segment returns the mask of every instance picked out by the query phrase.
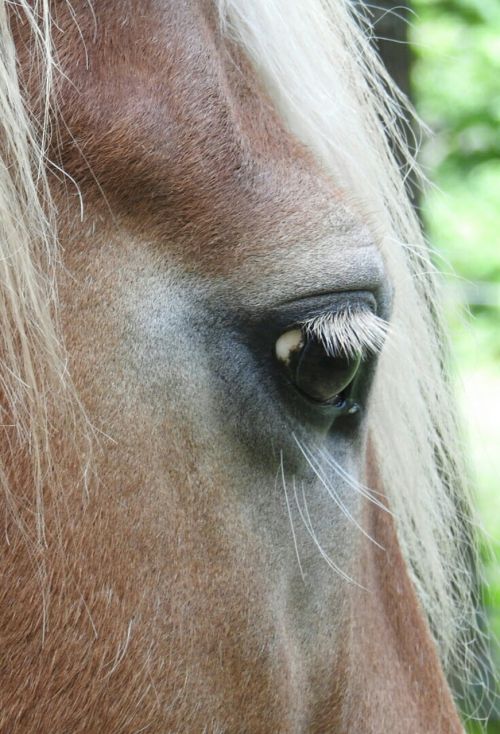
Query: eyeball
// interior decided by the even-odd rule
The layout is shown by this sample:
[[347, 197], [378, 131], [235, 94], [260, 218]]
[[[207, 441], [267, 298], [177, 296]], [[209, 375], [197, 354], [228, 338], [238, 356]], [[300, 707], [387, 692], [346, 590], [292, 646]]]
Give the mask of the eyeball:
[[276, 358], [283, 367], [289, 378], [299, 391], [314, 401], [321, 403], [333, 404], [350, 414], [356, 412], [358, 408], [353, 401], [349, 401], [341, 395], [353, 381], [358, 371], [361, 361], [361, 355], [351, 356], [342, 353], [332, 354], [327, 351], [322, 343], [311, 334], [305, 334], [302, 329], [294, 328], [282, 334], [276, 342], [275, 347]]

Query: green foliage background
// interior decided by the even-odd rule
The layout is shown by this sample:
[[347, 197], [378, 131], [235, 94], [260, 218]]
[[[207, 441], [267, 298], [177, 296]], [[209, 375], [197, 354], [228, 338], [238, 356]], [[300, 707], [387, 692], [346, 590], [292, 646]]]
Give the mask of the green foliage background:
[[[413, 0], [410, 36], [414, 57], [412, 68], [412, 91], [418, 112], [435, 132], [422, 148], [422, 162], [429, 178], [435, 185], [422, 200], [422, 213], [432, 245], [437, 249], [437, 263], [446, 276], [446, 297], [453, 340], [457, 355], [457, 391], [460, 397], [471, 450], [477, 504], [486, 535], [483, 550], [485, 566], [485, 604], [495, 636], [500, 639], [500, 0]], [[500, 733], [500, 715], [498, 711], [488, 724], [488, 734]], [[498, 651], [493, 644], [497, 676], [500, 669]], [[472, 723], [469, 731], [479, 731]]]

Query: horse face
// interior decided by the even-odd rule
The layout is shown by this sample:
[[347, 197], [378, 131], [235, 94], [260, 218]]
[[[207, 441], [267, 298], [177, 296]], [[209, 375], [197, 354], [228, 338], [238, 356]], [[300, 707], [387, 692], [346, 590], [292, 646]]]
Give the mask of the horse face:
[[73, 380], [97, 435], [94, 466], [98, 480], [83, 509], [76, 492], [67, 501], [75, 521], [68, 533], [68, 581], [54, 606], [52, 631], [47, 640], [54, 670], [67, 659], [69, 624], [73, 657], [83, 659], [79, 696], [60, 713], [60, 732], [76, 717], [94, 727], [96, 709], [107, 730], [202, 731], [244, 731], [340, 731], [349, 660], [352, 589], [367, 582], [360, 562], [366, 529], [362, 511], [367, 449], [365, 421], [375, 367], [374, 356], [340, 365], [304, 324], [348, 313], [388, 316], [390, 297], [382, 259], [363, 221], [310, 155], [285, 128], [239, 50], [221, 38], [211, 9], [203, 3], [143, 3], [89, 8], [85, 3], [55, 4], [54, 39], [63, 73], [57, 79], [59, 133], [51, 155], [69, 177], [53, 182], [65, 268], [60, 277], [61, 316]]

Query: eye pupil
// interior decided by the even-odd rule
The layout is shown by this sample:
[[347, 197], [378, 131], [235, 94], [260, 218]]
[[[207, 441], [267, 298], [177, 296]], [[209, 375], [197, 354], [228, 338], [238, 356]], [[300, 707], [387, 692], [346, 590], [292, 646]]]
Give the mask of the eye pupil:
[[[360, 356], [351, 357], [345, 354], [329, 354], [324, 345], [312, 335], [305, 335], [295, 328], [281, 336], [276, 345], [276, 355], [285, 368], [291, 380], [299, 390], [310, 398], [318, 402], [331, 403], [338, 407], [345, 401], [341, 394], [352, 382], [358, 370], [361, 360]], [[285, 344], [293, 345], [288, 351], [277, 349]], [[297, 334], [301, 334], [301, 340]], [[283, 339], [288, 335], [287, 340]]]

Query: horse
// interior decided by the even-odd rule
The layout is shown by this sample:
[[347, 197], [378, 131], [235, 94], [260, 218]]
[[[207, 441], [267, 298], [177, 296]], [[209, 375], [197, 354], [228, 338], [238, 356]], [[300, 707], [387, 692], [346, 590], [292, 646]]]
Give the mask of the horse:
[[0, 4], [1, 212], [0, 480], [3, 514], [0, 622], [2, 644], [0, 730], [6, 734], [294, 732], [451, 734], [464, 731], [446, 677], [459, 665], [465, 669], [474, 615], [469, 546], [463, 518], [469, 516], [466, 474], [446, 365], [438, 282], [405, 183], [414, 162], [405, 142], [406, 107], [373, 50], [367, 30], [347, 0], [108, 0], [2, 0]]

